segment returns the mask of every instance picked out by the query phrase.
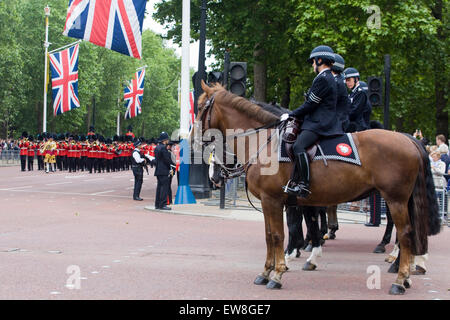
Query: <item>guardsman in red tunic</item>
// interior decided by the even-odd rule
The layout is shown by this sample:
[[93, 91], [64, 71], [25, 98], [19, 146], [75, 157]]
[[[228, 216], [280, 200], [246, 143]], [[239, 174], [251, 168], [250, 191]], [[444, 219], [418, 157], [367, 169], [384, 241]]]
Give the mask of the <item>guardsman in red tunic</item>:
[[87, 142], [88, 137], [86, 136], [81, 135], [80, 137], [81, 147], [82, 147], [81, 152], [81, 162], [80, 167], [81, 165], [81, 171], [87, 170], [87, 164], [88, 146], [88, 140]]
[[68, 162], [69, 173], [77, 171], [75, 169], [75, 163], [76, 147], [76, 143], [75, 138], [72, 134], [69, 139], [69, 145], [67, 158]]
[[43, 153], [42, 154], [41, 148], [42, 148], [44, 143], [42, 140], [42, 134], [38, 134], [37, 137], [37, 145], [36, 150], [37, 154], [38, 170], [44, 170]]
[[33, 171], [33, 165], [35, 153], [36, 148], [36, 144], [34, 142], [34, 138], [31, 134], [29, 137], [29, 142], [27, 154], [28, 160], [28, 171]]
[[76, 165], [76, 170], [80, 170], [81, 168], [81, 161], [82, 145], [80, 141], [80, 136], [78, 135], [76, 135], [76, 142], [77, 140], [76, 147], [76, 154], [75, 152], [76, 161], [75, 159]]
[[20, 153], [21, 167], [21, 171], [26, 171], [26, 164], [28, 149], [29, 142], [28, 139], [28, 134], [27, 132], [23, 132], [21, 138], [21, 139], [19, 142]]
[[88, 137], [87, 156], [87, 169], [88, 169], [90, 174], [92, 174], [92, 170], [94, 166], [94, 160], [95, 156], [94, 147], [94, 142], [96, 138], [96, 136], [94, 135], [89, 135]]

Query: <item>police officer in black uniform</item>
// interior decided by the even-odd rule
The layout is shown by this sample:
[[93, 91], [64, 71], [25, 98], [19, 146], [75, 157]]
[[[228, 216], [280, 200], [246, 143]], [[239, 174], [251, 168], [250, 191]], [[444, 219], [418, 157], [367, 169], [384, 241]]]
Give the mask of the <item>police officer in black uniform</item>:
[[140, 151], [140, 147], [142, 142], [138, 139], [134, 141], [134, 148], [131, 159], [131, 167], [134, 175], [135, 181], [134, 187], [133, 198], [134, 200], [141, 201], [143, 200], [140, 196], [141, 189], [143, 181], [143, 167], [146, 163], [146, 158], [142, 157]]
[[322, 45], [312, 50], [308, 62], [312, 64], [314, 71], [318, 74], [314, 80], [303, 105], [288, 114], [281, 117], [281, 121], [289, 117], [294, 117], [299, 119], [303, 119], [301, 130], [293, 147], [295, 157], [294, 170], [291, 179], [284, 188], [285, 192], [294, 195], [301, 197], [306, 197], [310, 194], [309, 187], [310, 176], [309, 175], [309, 161], [306, 149], [314, 143], [321, 137], [343, 134], [342, 125], [338, 120], [336, 111], [337, 95], [337, 86], [336, 81], [330, 69], [335, 60], [335, 55], [333, 51], [330, 47]]
[[169, 135], [165, 132], [161, 132], [159, 139], [159, 143], [155, 150], [155, 164], [156, 166], [154, 174], [157, 178], [157, 185], [155, 201], [155, 209], [166, 210], [171, 210], [171, 208], [167, 206], [170, 184], [170, 175], [171, 165], [174, 164], [171, 157], [171, 153], [168, 151], [167, 146], [169, 142]]
[[[368, 96], [366, 91], [364, 91], [360, 84], [360, 75], [358, 70], [354, 68], [348, 68], [344, 71], [347, 88], [351, 90], [349, 96], [351, 104], [350, 109], [349, 117], [350, 121], [348, 132], [363, 131], [369, 129], [369, 125], [371, 109], [370, 103], [368, 101]], [[368, 117], [369, 119], [366, 124], [365, 117]]]
[[335, 53], [335, 61], [331, 69], [332, 72], [336, 80], [337, 84], [337, 99], [336, 110], [338, 118], [342, 124], [343, 131], [346, 132], [347, 128], [349, 124], [349, 118], [350, 100], [347, 91], [345, 82], [345, 78], [342, 73], [343, 73], [345, 66], [345, 61], [341, 55]]

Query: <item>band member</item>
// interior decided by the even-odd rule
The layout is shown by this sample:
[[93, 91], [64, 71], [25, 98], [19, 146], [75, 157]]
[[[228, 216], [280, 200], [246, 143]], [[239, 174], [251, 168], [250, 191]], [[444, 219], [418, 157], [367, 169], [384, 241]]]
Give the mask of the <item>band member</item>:
[[21, 167], [21, 171], [26, 171], [26, 164], [28, 148], [29, 143], [28, 140], [28, 134], [27, 132], [23, 132], [21, 138], [20, 142], [19, 140], [20, 155]]
[[293, 147], [295, 158], [291, 179], [285, 187], [285, 192], [300, 197], [306, 197], [310, 194], [309, 187], [310, 176], [309, 171], [309, 160], [306, 150], [321, 137], [331, 136], [343, 134], [342, 125], [338, 120], [336, 111], [337, 93], [337, 86], [336, 81], [330, 69], [335, 60], [335, 55], [332, 49], [327, 46], [319, 46], [312, 51], [308, 60], [317, 74], [307, 95], [306, 100], [303, 105], [290, 113], [282, 116], [281, 120], [287, 120], [289, 117], [293, 117], [304, 120], [301, 126], [301, 131]]
[[133, 153], [131, 158], [132, 164], [132, 169], [135, 181], [133, 195], [133, 199], [137, 201], [141, 201], [143, 200], [140, 196], [143, 180], [143, 167], [146, 163], [146, 159], [141, 156], [141, 147], [142, 143], [138, 138], [134, 143], [134, 148]]
[[34, 156], [35, 156], [36, 145], [34, 142], [34, 138], [31, 134], [29, 137], [29, 143], [27, 152], [28, 162], [28, 171], [33, 171]]
[[88, 141], [87, 142], [88, 136], [80, 135], [81, 151], [81, 160], [80, 165], [81, 171], [87, 170], [87, 165]]
[[53, 134], [46, 134], [47, 140], [43, 146], [44, 156], [45, 154], [44, 162], [46, 169], [46, 173], [50, 172], [55, 172], [53, 165], [56, 164], [56, 158], [55, 160], [56, 150], [57, 146], [56, 145]]
[[157, 178], [157, 185], [155, 201], [155, 208], [162, 210], [171, 210], [171, 208], [167, 206], [167, 200], [169, 192], [169, 179], [171, 167], [174, 163], [172, 162], [171, 155], [167, 148], [167, 145], [169, 141], [169, 137], [166, 132], [162, 132], [159, 139], [159, 143], [155, 150], [155, 158], [156, 168], [154, 174]]

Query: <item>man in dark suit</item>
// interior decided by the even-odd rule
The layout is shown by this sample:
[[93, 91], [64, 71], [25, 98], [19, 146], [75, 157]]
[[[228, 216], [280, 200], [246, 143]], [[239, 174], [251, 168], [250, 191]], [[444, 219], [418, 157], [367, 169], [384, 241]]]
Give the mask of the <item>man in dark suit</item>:
[[[333, 136], [343, 134], [342, 124], [338, 119], [336, 110], [337, 98], [337, 83], [330, 69], [335, 60], [335, 56], [334, 52], [330, 47], [321, 45], [313, 49], [308, 60], [311, 64], [317, 74], [307, 95], [305, 103], [295, 110], [289, 113], [289, 117], [293, 117], [304, 120], [301, 128], [301, 132], [293, 146], [295, 157], [294, 168], [291, 179], [285, 187], [285, 192], [296, 196], [305, 198], [310, 194], [309, 187], [310, 176], [309, 173], [309, 159], [306, 150], [321, 137]], [[286, 120], [283, 115], [280, 120]]]
[[354, 68], [347, 68], [344, 72], [347, 86], [351, 91], [349, 95], [350, 101], [351, 102], [350, 109], [349, 117], [350, 119], [349, 132], [369, 130], [370, 128], [369, 124], [371, 112], [372, 107], [369, 101], [367, 91], [365, 91], [361, 85], [360, 80], [360, 75], [358, 70]]
[[155, 201], [155, 209], [166, 210], [171, 210], [171, 208], [167, 206], [167, 201], [169, 193], [170, 183], [170, 175], [171, 165], [174, 164], [171, 157], [171, 153], [168, 151], [167, 147], [169, 140], [169, 135], [165, 132], [160, 133], [159, 143], [155, 150], [155, 162], [156, 166], [154, 174], [157, 178], [157, 185]]

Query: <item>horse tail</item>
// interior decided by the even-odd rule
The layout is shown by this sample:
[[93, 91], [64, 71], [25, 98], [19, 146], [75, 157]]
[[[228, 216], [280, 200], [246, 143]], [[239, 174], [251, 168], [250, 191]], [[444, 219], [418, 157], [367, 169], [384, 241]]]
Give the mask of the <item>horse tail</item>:
[[409, 135], [406, 135], [411, 139], [418, 150], [421, 158], [419, 170], [414, 189], [408, 203], [408, 208], [412, 229], [410, 233], [411, 239], [411, 250], [414, 255], [422, 255], [427, 253], [428, 249], [428, 236], [439, 234], [441, 224], [441, 220], [432, 173], [431, 170], [429, 157], [425, 149], [416, 139]]

